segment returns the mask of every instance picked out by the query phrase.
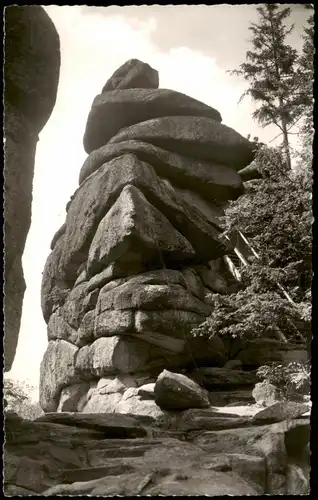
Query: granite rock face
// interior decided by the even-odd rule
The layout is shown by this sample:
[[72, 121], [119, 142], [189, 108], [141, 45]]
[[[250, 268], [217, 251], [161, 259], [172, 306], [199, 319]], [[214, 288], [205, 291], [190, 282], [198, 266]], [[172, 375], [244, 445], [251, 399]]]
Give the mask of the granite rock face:
[[[162, 413], [153, 396], [145, 400], [145, 392], [137, 392], [142, 385], [155, 383], [163, 369], [177, 371], [190, 366], [193, 370], [193, 361], [206, 366], [222, 366], [228, 359], [221, 339], [212, 339], [211, 343], [193, 342], [190, 331], [214, 311], [207, 297], [211, 293], [227, 293], [232, 282], [222, 266], [223, 258], [232, 248], [221, 238], [223, 206], [228, 200], [237, 198], [243, 191], [243, 183], [238, 171], [250, 164], [254, 157], [254, 144], [223, 124], [219, 112], [205, 104], [173, 90], [159, 89], [158, 73], [148, 65], [133, 58], [117, 70], [94, 101], [88, 117], [83, 146], [89, 154], [81, 170], [79, 186], [68, 204], [65, 224], [55, 234], [43, 274], [42, 289], [42, 311], [47, 324], [49, 345], [41, 367], [41, 404], [45, 412], [70, 408], [74, 411], [133, 413], [156, 415]], [[194, 391], [197, 382], [189, 381], [185, 403], [180, 395], [180, 406], [190, 408], [198, 397], [202, 405], [209, 405], [208, 398]], [[122, 387], [116, 380], [129, 376], [135, 384]], [[98, 384], [106, 378], [110, 378], [113, 389], [105, 390]], [[57, 350], [61, 355], [53, 375]]]
[[11, 6], [5, 8], [4, 67], [4, 121], [5, 151], [4, 174], [5, 216], [5, 339], [4, 347], [5, 353], [5, 370], [10, 371], [14, 359], [18, 338], [25, 285], [21, 260], [31, 220], [32, 187], [35, 155], [38, 135], [46, 123], [54, 107], [57, 91], [60, 63], [60, 50], [59, 37], [54, 24], [41, 6]]

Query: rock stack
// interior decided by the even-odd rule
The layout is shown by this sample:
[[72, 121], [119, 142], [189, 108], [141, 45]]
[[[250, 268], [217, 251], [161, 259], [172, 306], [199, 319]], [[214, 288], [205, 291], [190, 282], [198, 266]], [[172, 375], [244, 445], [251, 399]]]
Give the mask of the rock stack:
[[5, 219], [4, 230], [5, 249], [4, 270], [4, 371], [11, 371], [17, 347], [25, 285], [22, 266], [22, 257], [31, 221], [32, 188], [35, 156], [39, 134], [48, 120], [55, 104], [60, 70], [60, 43], [57, 31], [51, 19], [40, 5], [13, 5], [6, 6], [4, 13], [4, 72], [3, 76], [4, 88], [4, 179], [4, 215]]
[[[203, 103], [173, 90], [159, 89], [158, 73], [148, 65], [133, 58], [117, 70], [94, 101], [88, 118], [84, 139], [84, 146], [88, 156], [80, 172], [79, 186], [67, 206], [66, 221], [54, 237], [43, 274], [42, 287], [42, 308], [47, 327], [49, 343], [41, 365], [40, 402], [44, 412], [66, 411], [147, 413], [147, 404], [140, 401], [148, 395], [147, 387], [164, 368], [180, 368], [198, 358], [217, 364], [215, 348], [207, 343], [196, 352], [195, 347], [189, 350], [191, 330], [214, 311], [206, 295], [213, 293], [226, 293], [231, 285], [222, 258], [232, 249], [220, 236], [222, 229], [220, 220], [226, 201], [236, 199], [243, 191], [243, 183], [239, 172], [254, 160], [254, 145], [232, 129], [222, 124], [219, 112]], [[152, 415], [154, 401], [146, 398]]]

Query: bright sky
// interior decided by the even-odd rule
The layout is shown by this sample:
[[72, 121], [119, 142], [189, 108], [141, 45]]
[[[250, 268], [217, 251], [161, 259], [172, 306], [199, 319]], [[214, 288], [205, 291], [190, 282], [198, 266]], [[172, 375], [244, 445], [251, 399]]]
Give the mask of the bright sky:
[[[26, 381], [38, 386], [40, 363], [47, 345], [46, 325], [42, 317], [40, 302], [41, 277], [53, 235], [65, 220], [67, 202], [77, 187], [79, 171], [86, 157], [82, 144], [82, 140], [89, 109], [94, 98], [114, 71], [128, 59], [137, 58], [148, 63], [159, 71], [160, 87], [173, 89], [185, 93], [214, 107], [220, 111], [224, 123], [245, 136], [249, 133], [258, 136], [262, 142], [268, 142], [280, 132], [274, 127], [259, 129], [250, 116], [254, 107], [247, 98], [238, 106], [238, 101], [245, 88], [245, 83], [242, 79], [226, 74], [226, 70], [236, 68], [245, 58], [249, 38], [248, 25], [258, 19], [254, 5], [222, 5], [212, 6], [162, 6], [122, 7], [46, 6], [45, 9], [53, 21], [60, 36], [61, 50], [61, 70], [56, 105], [49, 120], [41, 133], [36, 155], [33, 190], [32, 221], [23, 257], [23, 267], [27, 287], [24, 298], [18, 347], [12, 370], [7, 375], [12, 378]], [[298, 49], [302, 44], [300, 34], [309, 14], [302, 5], [291, 5], [293, 10], [291, 20], [296, 23], [291, 42]]]

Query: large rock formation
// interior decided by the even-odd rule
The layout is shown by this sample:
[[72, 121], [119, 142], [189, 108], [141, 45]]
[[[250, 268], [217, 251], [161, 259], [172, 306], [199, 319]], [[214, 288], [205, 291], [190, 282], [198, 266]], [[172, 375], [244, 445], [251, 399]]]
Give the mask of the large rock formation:
[[133, 59], [121, 67], [105, 85], [101, 94], [95, 98], [88, 118], [83, 145], [89, 155], [81, 169], [79, 186], [68, 204], [65, 225], [55, 234], [43, 274], [42, 289], [42, 311], [47, 324], [49, 344], [41, 365], [40, 404], [45, 412], [64, 411], [142, 413], [154, 415], [161, 412], [152, 399], [148, 405], [141, 405], [138, 390], [146, 384], [153, 383], [164, 368], [180, 369], [194, 363], [213, 365], [225, 360], [221, 338], [195, 344], [189, 333], [213, 311], [207, 296], [214, 292], [226, 293], [233, 283], [221, 258], [232, 249], [220, 236], [222, 228], [220, 220], [225, 202], [238, 198], [244, 189], [239, 172], [255, 158], [254, 145], [232, 129], [222, 124], [219, 112], [201, 102], [175, 91], [158, 88], [158, 73], [148, 65]]
[[5, 147], [4, 180], [5, 208], [5, 338], [4, 346], [5, 356], [5, 370], [10, 371], [14, 359], [18, 338], [25, 285], [21, 260], [31, 220], [32, 187], [35, 155], [38, 136], [51, 114], [55, 103], [59, 76], [60, 60], [60, 49], [59, 38], [54, 25], [42, 7], [38, 6], [13, 6], [5, 7], [5, 28], [4, 47], [5, 51], [4, 80], [4, 107], [5, 121], [4, 125]]
[[299, 346], [282, 349], [274, 339], [263, 339], [255, 343], [238, 340], [229, 345], [216, 335], [206, 339], [192, 337], [189, 332], [212, 312], [210, 294], [227, 293], [235, 283], [228, 274], [222, 258], [230, 249], [220, 236], [222, 208], [226, 201], [238, 197], [242, 191], [240, 171], [254, 158], [253, 145], [224, 125], [218, 112], [199, 102], [171, 90], [158, 90], [158, 74], [147, 64], [132, 59], [116, 71], [95, 100], [88, 121], [84, 141], [89, 156], [82, 167], [79, 187], [68, 203], [66, 221], [53, 238], [42, 281], [42, 305], [49, 341], [41, 366], [40, 402], [46, 414], [32, 422], [7, 411], [5, 421], [4, 487], [6, 496], [58, 495], [127, 496], [309, 494], [309, 403], [270, 401], [266, 408], [253, 405], [252, 389], [257, 381], [255, 365], [276, 355], [276, 359], [299, 357]]

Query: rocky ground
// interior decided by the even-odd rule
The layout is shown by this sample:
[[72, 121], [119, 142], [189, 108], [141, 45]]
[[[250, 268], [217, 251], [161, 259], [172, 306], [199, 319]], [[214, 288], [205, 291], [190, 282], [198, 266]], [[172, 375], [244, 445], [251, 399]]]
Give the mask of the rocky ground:
[[232, 400], [224, 406], [213, 406], [205, 401], [205, 392], [196, 392], [196, 384], [179, 374], [172, 374], [165, 370], [152, 389], [156, 401], [165, 401], [168, 408], [172, 392], [180, 407], [200, 405], [203, 407], [180, 410], [161, 410], [157, 417], [116, 413], [48, 413], [34, 421], [23, 420], [13, 413], [7, 413], [5, 424], [6, 439], [5, 454], [5, 492], [6, 496], [23, 495], [125, 495], [210, 495], [309, 494], [310, 434], [310, 405], [298, 402], [275, 402], [266, 407], [259, 404], [237, 404], [242, 398], [241, 391], [232, 391]]

